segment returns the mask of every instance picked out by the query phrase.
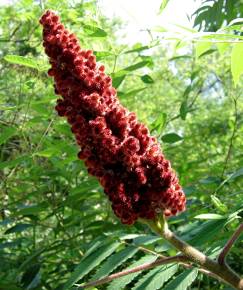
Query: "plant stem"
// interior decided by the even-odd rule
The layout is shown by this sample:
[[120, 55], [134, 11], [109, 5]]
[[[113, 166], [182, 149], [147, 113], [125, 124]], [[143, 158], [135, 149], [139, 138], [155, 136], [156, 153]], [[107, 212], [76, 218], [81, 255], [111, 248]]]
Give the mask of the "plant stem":
[[230, 250], [235, 241], [237, 240], [243, 230], [243, 224], [241, 224], [234, 233], [231, 238], [230, 238], [221, 252], [218, 257], [218, 263], [221, 265], [225, 264], [225, 258]]
[[165, 239], [173, 245], [177, 249], [185, 255], [191, 261], [214, 274], [218, 276], [223, 281], [236, 289], [243, 289], [243, 279], [238, 275], [226, 264], [221, 265], [217, 262], [211, 259], [201, 252], [184, 241], [182, 240], [171, 231], [170, 230], [165, 220], [157, 219], [159, 220], [148, 222], [147, 223], [154, 231]]

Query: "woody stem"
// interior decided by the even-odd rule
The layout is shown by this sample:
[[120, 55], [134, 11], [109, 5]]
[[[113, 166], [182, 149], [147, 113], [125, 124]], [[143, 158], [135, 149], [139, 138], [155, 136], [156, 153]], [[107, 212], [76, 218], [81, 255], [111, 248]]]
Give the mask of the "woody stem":
[[237, 274], [226, 264], [221, 264], [216, 261], [211, 259], [207, 256], [189, 244], [182, 240], [169, 229], [167, 224], [164, 218], [162, 219], [158, 219], [154, 221], [146, 222], [151, 228], [154, 231], [165, 239], [170, 243], [183, 254], [191, 261], [197, 265], [209, 271], [217, 276], [226, 283], [236, 289], [243, 289], [243, 279]]

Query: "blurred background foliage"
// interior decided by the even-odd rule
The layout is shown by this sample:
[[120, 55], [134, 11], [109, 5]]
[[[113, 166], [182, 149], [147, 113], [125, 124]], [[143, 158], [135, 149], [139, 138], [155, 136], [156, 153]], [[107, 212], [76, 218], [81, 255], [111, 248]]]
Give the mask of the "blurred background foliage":
[[[152, 40], [147, 43], [137, 43], [132, 47], [117, 41], [116, 34], [123, 24], [122, 19], [107, 19], [98, 8], [96, 1], [73, 1], [51, 0], [43, 1], [23, 0], [1, 6], [0, 13], [0, 177], [0, 289], [16, 290], [25, 289], [69, 289], [75, 283], [100, 278], [112, 272], [153, 260], [161, 253], [173, 254], [174, 250], [160, 238], [155, 237], [145, 226], [138, 223], [131, 227], [122, 225], [113, 215], [109, 203], [97, 181], [86, 173], [83, 163], [77, 159], [78, 149], [69, 127], [62, 118], [58, 118], [54, 110], [56, 96], [53, 91], [52, 80], [47, 77], [48, 61], [43, 52], [41, 30], [38, 20], [44, 8], [57, 10], [66, 26], [77, 34], [83, 47], [93, 49], [99, 61], [105, 64], [123, 104], [136, 113], [158, 138], [165, 154], [177, 172], [187, 196], [187, 211], [169, 221], [172, 228], [186, 240], [215, 257], [242, 219], [243, 215], [243, 197], [242, 182], [243, 170], [242, 147], [242, 95], [243, 49], [242, 22], [243, 12], [242, 1], [219, 0], [203, 1], [200, 7], [194, 14], [194, 29], [181, 28], [180, 32], [171, 34], [162, 27], [149, 31]], [[231, 289], [217, 281], [196, 272], [190, 272], [174, 265], [174, 268], [162, 267], [114, 281], [97, 289]], [[239, 273], [243, 274], [242, 245], [240, 239], [233, 248], [228, 258], [229, 264]], [[160, 9], [161, 14], [168, 1], [162, 1]]]

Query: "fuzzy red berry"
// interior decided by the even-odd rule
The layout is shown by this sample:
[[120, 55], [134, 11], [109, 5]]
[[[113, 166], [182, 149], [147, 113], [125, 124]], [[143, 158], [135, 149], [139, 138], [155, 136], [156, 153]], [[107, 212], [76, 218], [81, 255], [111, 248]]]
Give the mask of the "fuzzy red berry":
[[122, 106], [117, 97], [115, 88], [112, 87], [112, 79], [104, 73], [105, 67], [96, 63], [96, 58], [91, 50], [82, 50], [75, 35], [67, 31], [61, 23], [58, 16], [53, 11], [48, 11], [41, 17], [40, 22], [43, 26], [43, 44], [46, 53], [49, 57], [51, 66], [47, 74], [54, 78], [55, 93], [62, 96], [57, 101], [56, 109], [60, 117], [65, 115], [80, 148], [78, 157], [84, 161], [89, 173], [97, 177], [109, 198], [114, 212], [124, 224], [133, 224], [138, 218], [153, 219], [157, 213], [163, 212], [165, 216], [169, 217], [185, 210], [186, 199], [178, 180], [168, 161], [165, 158], [156, 139], [150, 135], [147, 127], [138, 121], [135, 114], [130, 112]]

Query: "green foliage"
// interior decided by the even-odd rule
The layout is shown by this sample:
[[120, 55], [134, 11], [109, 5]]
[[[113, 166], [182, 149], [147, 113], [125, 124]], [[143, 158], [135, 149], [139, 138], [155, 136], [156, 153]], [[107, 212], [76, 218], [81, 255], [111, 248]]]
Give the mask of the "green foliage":
[[164, 290], [184, 290], [188, 288], [193, 282], [196, 279], [198, 272], [196, 269], [191, 270], [191, 269], [185, 271], [179, 275], [165, 286]]
[[[108, 287], [107, 286], [107, 290], [120, 290], [124, 289], [124, 287], [133, 281], [140, 273], [138, 272], [136, 272], [117, 279], [112, 281]], [[156, 256], [150, 255], [145, 255], [145, 256], [141, 258], [137, 261], [130, 264], [131, 265], [123, 270], [128, 270], [144, 264], [152, 262], [156, 260]]]
[[238, 84], [240, 79], [240, 75], [243, 74], [243, 62], [242, 57], [238, 57], [243, 55], [243, 42], [239, 43], [234, 44], [231, 55], [231, 69], [235, 85], [237, 85]]
[[[39, 289], [67, 289], [115, 273], [154, 261], [161, 255], [175, 255], [175, 250], [143, 225], [137, 222], [133, 227], [123, 226], [113, 214], [108, 200], [98, 182], [87, 174], [84, 164], [77, 157], [78, 149], [69, 127], [63, 119], [58, 117], [54, 111], [55, 99], [52, 80], [47, 76], [48, 62], [41, 43], [42, 33], [38, 21], [43, 9], [38, 1], [22, 0], [0, 7], [0, 197], [0, 289], [16, 290]], [[156, 33], [156, 40], [132, 45], [123, 44], [114, 36], [121, 29], [122, 19], [107, 19], [98, 8], [96, 1], [74, 1], [46, 0], [41, 2], [45, 7], [58, 11], [67, 27], [78, 35], [82, 47], [94, 50], [98, 61], [104, 63], [107, 71], [113, 78], [113, 86], [117, 88], [121, 102], [138, 115], [139, 119], [147, 124], [152, 134], [158, 138], [165, 155], [172, 163], [187, 196], [187, 212], [169, 219], [170, 227], [187, 241], [215, 257], [242, 219], [243, 214], [242, 201], [243, 194], [242, 187], [243, 166], [242, 157], [242, 115], [243, 104], [240, 98], [242, 90], [242, 20], [233, 18], [241, 17], [240, 2], [232, 7], [229, 1], [223, 1], [226, 10], [217, 17], [213, 11], [220, 1], [212, 1], [212, 7], [205, 1], [201, 10], [196, 12], [196, 26], [211, 32], [205, 33], [180, 27], [180, 33], [165, 32], [162, 27]], [[224, 285], [217, 281], [198, 274], [196, 269], [187, 269], [173, 265], [165, 265], [141, 272], [133, 273], [96, 288], [101, 290], [154, 289], [224, 289]], [[228, 263], [239, 273], [242, 269], [242, 248], [238, 241], [228, 256]], [[166, 6], [169, 1], [161, 1], [161, 12]]]
[[151, 270], [145, 275], [141, 278], [139, 280], [132, 289], [133, 290], [147, 290], [152, 289], [156, 290], [161, 288], [164, 284], [166, 282], [175, 274], [178, 269], [178, 265], [171, 265], [167, 266], [161, 266], [157, 268]]
[[98, 248], [95, 248], [93, 253], [91, 253], [80, 261], [80, 263], [76, 268], [69, 279], [68, 280], [63, 287], [65, 288], [63, 289], [69, 289], [76, 282], [81, 279], [88, 273], [97, 266], [107, 257], [113, 253], [119, 245], [119, 243], [117, 242], [112, 242], [107, 244], [106, 244], [97, 249]]
[[198, 26], [199, 30], [210, 31], [215, 31], [219, 29], [225, 23], [230, 23], [234, 19], [238, 17], [243, 17], [243, 4], [241, 0], [237, 0], [233, 1], [229, 0], [213, 0], [215, 1], [208, 0], [204, 0], [202, 5], [195, 11], [193, 15], [195, 15], [194, 26]]

